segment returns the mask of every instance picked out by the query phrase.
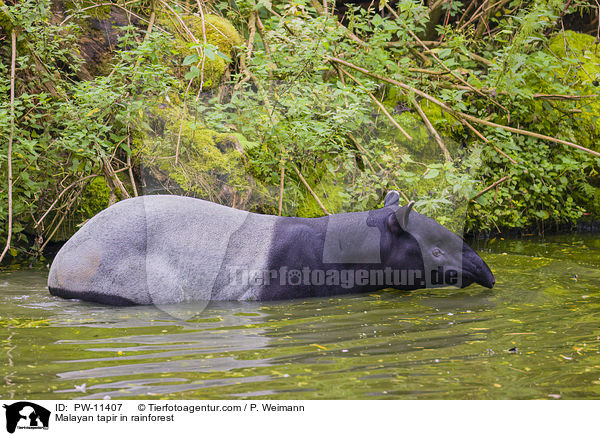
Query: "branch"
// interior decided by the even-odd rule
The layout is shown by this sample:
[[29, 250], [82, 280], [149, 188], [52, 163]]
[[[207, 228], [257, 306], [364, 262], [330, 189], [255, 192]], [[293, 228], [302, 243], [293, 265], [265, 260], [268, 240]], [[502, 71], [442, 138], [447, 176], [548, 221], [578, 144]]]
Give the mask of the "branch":
[[534, 99], [553, 100], [579, 100], [591, 98], [596, 98], [600, 95], [580, 95], [582, 96], [574, 95], [549, 94], [534, 94], [533, 97]]
[[533, 137], [544, 140], [569, 146], [593, 155], [600, 157], [600, 153], [589, 149], [575, 143], [528, 131], [498, 124], [463, 113], [450, 108], [445, 104], [428, 94], [399, 81], [376, 74], [369, 71], [344, 60], [329, 56], [325, 56], [329, 61], [341, 64], [374, 78], [397, 86], [403, 89], [407, 90], [423, 97], [447, 111], [458, 119], [463, 119], [492, 127], [498, 128], [515, 133]]
[[326, 215], [331, 215], [327, 210], [320, 200], [316, 194], [311, 188], [296, 166], [292, 161], [292, 165], [298, 175], [300, 179], [304, 185], [308, 190]]
[[443, 152], [446, 162], [452, 162], [451, 156], [440, 136], [430, 121], [417, 101], [410, 94], [408, 97], [410, 101], [417, 111], [423, 120], [427, 128], [434, 138]]
[[479, 90], [466, 81], [459, 75], [453, 71], [448, 68], [437, 56], [434, 52], [430, 50], [412, 30], [403, 22], [395, 11], [386, 2], [386, 6], [395, 17], [397, 22], [399, 22], [404, 28], [425, 50], [440, 66], [450, 74], [457, 79], [466, 86], [481, 96], [487, 99], [500, 108], [507, 112], [509, 111], [494, 99]]
[[113, 168], [107, 158], [102, 158], [103, 164], [103, 168], [107, 181], [111, 180], [115, 187], [119, 189], [124, 197], [125, 198], [130, 198], [130, 196]]
[[280, 162], [280, 188], [279, 195], [278, 212], [278, 216], [281, 216], [282, 212], [283, 200], [284, 182], [285, 178], [285, 168], [283, 156], [283, 152], [281, 155]]
[[[477, 130], [469, 123], [465, 120], [464, 119], [460, 119], [460, 121], [472, 131], [487, 144], [491, 142]], [[511, 162], [516, 165], [518, 165], [518, 162], [516, 161], [501, 150], [495, 145], [492, 144], [492, 146], [495, 150], [506, 158]]]
[[510, 178], [510, 176], [505, 176], [484, 189], [471, 198], [471, 201], [475, 201], [474, 200], [487, 192], [497, 186]]
[[38, 227], [43, 221], [48, 214], [54, 207], [58, 202], [63, 195], [71, 188], [89, 178], [98, 177], [98, 174], [91, 174], [80, 179], [72, 183], [62, 190], [54, 201], [49, 207], [40, 219], [40, 220], [35, 223], [34, 229]]
[[373, 94], [369, 92], [363, 84], [357, 79], [349, 73], [342, 68], [342, 72], [344, 73], [351, 79], [361, 87], [362, 87], [369, 96], [384, 113], [389, 119], [392, 123], [400, 132], [406, 136], [406, 138], [412, 141], [413, 139], [396, 121], [386, 109], [383, 105]]

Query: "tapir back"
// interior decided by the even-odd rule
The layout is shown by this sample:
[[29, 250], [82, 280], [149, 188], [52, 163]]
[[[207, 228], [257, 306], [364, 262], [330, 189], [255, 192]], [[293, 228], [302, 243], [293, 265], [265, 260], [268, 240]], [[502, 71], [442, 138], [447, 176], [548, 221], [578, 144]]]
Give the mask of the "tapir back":
[[257, 215], [193, 198], [160, 195], [139, 197], [122, 201], [105, 210], [90, 220], [65, 244], [56, 257], [50, 270], [49, 287], [53, 295], [112, 304], [161, 304], [214, 299], [238, 299], [252, 290], [229, 286], [226, 277], [230, 265], [255, 269], [264, 268], [276, 217]]

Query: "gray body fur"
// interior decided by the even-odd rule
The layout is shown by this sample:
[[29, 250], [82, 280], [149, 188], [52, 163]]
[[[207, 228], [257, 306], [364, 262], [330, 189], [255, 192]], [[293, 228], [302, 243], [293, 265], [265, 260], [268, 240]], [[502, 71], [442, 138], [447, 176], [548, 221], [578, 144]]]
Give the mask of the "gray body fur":
[[116, 294], [134, 304], [162, 304], [204, 300], [256, 300], [258, 289], [230, 284], [228, 265], [255, 270], [265, 269], [273, 231], [277, 217], [254, 214], [201, 200], [184, 197], [158, 195], [138, 197], [122, 201], [98, 214], [82, 227], [62, 248], [52, 263], [48, 282], [50, 288], [67, 290], [74, 295], [92, 292], [99, 296], [107, 295], [107, 303]]

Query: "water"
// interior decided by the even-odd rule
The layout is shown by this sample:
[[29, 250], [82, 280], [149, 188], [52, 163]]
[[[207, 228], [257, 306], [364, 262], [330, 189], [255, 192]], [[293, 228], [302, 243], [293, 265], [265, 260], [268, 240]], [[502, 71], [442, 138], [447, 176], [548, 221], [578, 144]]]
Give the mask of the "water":
[[421, 399], [568, 399], [600, 397], [600, 236], [566, 236], [536, 240], [490, 241], [478, 249], [496, 275], [497, 285], [492, 291], [475, 285], [465, 289], [420, 290], [411, 292], [385, 291], [375, 294], [275, 303], [223, 303], [200, 307], [150, 307], [116, 308], [52, 297], [46, 290], [46, 270], [26, 270], [0, 273], [1, 358], [0, 393], [1, 399], [99, 399], [103, 398], [220, 399], [252, 398], [263, 399], [363, 399], [374, 398]]

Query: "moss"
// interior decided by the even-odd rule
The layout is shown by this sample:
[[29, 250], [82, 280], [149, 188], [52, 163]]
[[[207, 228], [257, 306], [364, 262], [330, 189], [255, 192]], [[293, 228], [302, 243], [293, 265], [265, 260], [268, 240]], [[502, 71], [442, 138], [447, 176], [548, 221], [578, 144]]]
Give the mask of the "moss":
[[[231, 59], [233, 54], [234, 47], [241, 45], [243, 41], [241, 36], [230, 22], [224, 18], [216, 15], [209, 14], [205, 16], [204, 23], [201, 17], [194, 15], [188, 15], [183, 17], [184, 22], [200, 43], [203, 43], [206, 36], [206, 43], [217, 47], [219, 51]], [[213, 60], [206, 57], [204, 63], [204, 87], [208, 88], [217, 86], [226, 69], [228, 62], [220, 56], [216, 55]], [[188, 41], [184, 40], [181, 36], [177, 36], [175, 42], [175, 48], [182, 56], [181, 63], [186, 56], [197, 53], [194, 49], [191, 49]], [[189, 67], [185, 67], [182, 72], [187, 72]]]
[[[405, 136], [390, 126], [390, 132], [395, 136], [390, 140], [395, 143], [404, 144], [401, 151], [407, 153], [416, 159], [425, 162], [439, 162], [443, 156], [438, 144], [432, 137], [423, 120], [404, 95], [398, 92], [395, 88], [391, 88], [384, 103], [390, 113], [394, 114], [394, 118], [412, 137], [413, 141], [406, 141]], [[453, 131], [456, 120], [438, 106], [423, 98], [419, 104], [424, 113], [445, 141], [446, 145], [452, 153], [454, 142], [447, 138], [458, 133]], [[393, 112], [399, 107], [407, 109], [398, 114]]]
[[[233, 47], [241, 45], [243, 41], [240, 35], [231, 23], [225, 18], [215, 15], [210, 14], [205, 16], [204, 25], [206, 32], [206, 38], [208, 43], [216, 45], [224, 54], [231, 55]], [[203, 40], [202, 31], [202, 19], [198, 16], [188, 16], [185, 20], [190, 28], [195, 33], [199, 40]]]
[[[600, 47], [593, 36], [569, 31], [557, 35], [550, 39], [549, 48], [554, 54], [565, 60], [565, 66], [558, 69], [559, 79], [566, 82], [581, 95], [594, 95], [600, 93]], [[600, 134], [599, 128], [600, 122], [600, 102], [598, 98], [586, 100], [577, 105], [577, 109], [583, 111], [576, 116], [582, 127], [576, 134], [577, 140], [586, 146], [598, 149], [597, 139]], [[572, 62], [576, 63], [576, 68], [573, 68]]]
[[549, 44], [550, 50], [555, 54], [562, 58], [575, 58], [579, 63], [577, 75], [582, 84], [590, 84], [596, 80], [600, 80], [600, 52], [596, 40], [593, 36], [572, 31], [563, 32], [550, 39]]
[[[187, 116], [181, 125], [181, 109], [174, 107], [163, 107], [150, 114], [149, 125], [161, 125], [157, 135], [147, 135], [134, 141], [134, 152], [142, 157], [143, 166], [156, 169], [168, 179], [161, 183], [168, 191], [171, 184], [184, 193], [234, 207], [250, 210], [261, 210], [268, 196], [266, 188], [251, 176], [252, 172], [246, 156], [246, 147], [251, 148], [257, 144], [247, 141], [239, 134], [220, 133], [207, 128], [199, 121]], [[181, 132], [178, 152], [177, 147], [180, 126]], [[178, 153], [177, 164], [174, 157]]]
[[110, 190], [104, 178], [105, 177], [96, 177], [89, 183], [82, 193], [79, 205], [76, 212], [84, 220], [92, 217], [107, 207], [109, 202], [110, 194]]
[[[322, 177], [308, 177], [307, 181], [313, 190], [325, 207], [329, 213], [337, 213], [341, 212], [344, 198], [344, 188], [345, 184], [340, 182], [335, 176], [326, 171]], [[300, 217], [320, 217], [324, 215], [324, 212], [310, 192], [302, 185], [304, 192], [304, 197], [295, 214]]]

